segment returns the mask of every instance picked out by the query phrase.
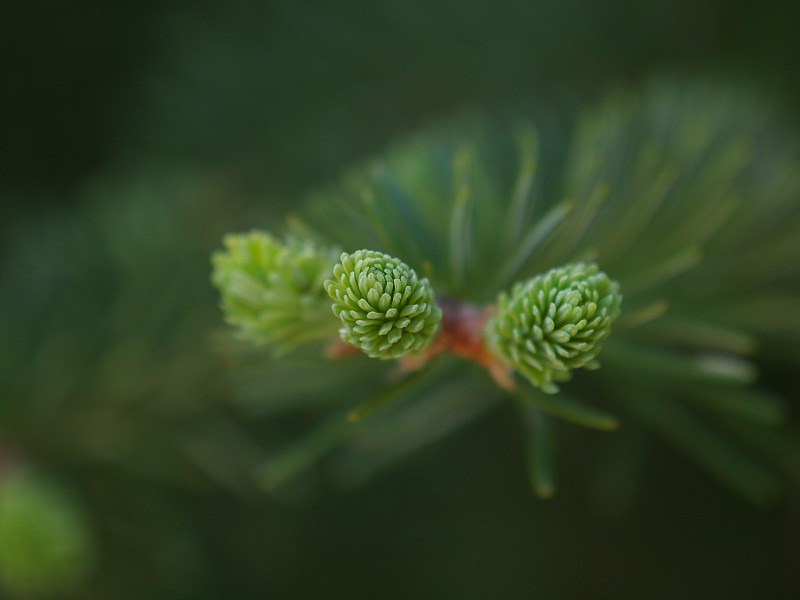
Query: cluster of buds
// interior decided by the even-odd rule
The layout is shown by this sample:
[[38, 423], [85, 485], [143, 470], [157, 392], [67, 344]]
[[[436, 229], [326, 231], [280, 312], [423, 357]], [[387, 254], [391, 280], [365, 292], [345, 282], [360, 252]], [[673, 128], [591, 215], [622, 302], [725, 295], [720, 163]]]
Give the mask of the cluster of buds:
[[[431, 355], [447, 350], [483, 363], [504, 388], [514, 387], [508, 372], [515, 371], [546, 393], [558, 392], [557, 382], [567, 381], [575, 368], [596, 366], [595, 356], [620, 311], [619, 285], [592, 263], [572, 263], [513, 285], [512, 289], [499, 295], [495, 306], [488, 307], [475, 318], [475, 310], [453, 310], [453, 300], [442, 301], [447, 313], [443, 329], [442, 309], [427, 278], [420, 278], [414, 270], [398, 258], [371, 249], [341, 254], [337, 263], [334, 250], [321, 249], [308, 242], [293, 240], [282, 242], [261, 232], [226, 237], [227, 251], [215, 253], [213, 281], [222, 292], [222, 306], [229, 323], [237, 327], [241, 336], [252, 341], [286, 349], [307, 341], [329, 340], [337, 317], [340, 339], [355, 350], [377, 359], [403, 359], [405, 365], [417, 365]], [[472, 352], [464, 354], [462, 334], [455, 334], [468, 328]], [[472, 315], [467, 324], [449, 322], [463, 314]]]

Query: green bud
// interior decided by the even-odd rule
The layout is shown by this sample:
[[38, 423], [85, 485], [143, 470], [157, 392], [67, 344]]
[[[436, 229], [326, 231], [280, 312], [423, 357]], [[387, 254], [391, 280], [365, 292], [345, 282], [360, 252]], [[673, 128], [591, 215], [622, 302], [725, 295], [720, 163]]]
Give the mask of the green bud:
[[34, 595], [55, 593], [60, 595], [66, 589], [78, 583], [87, 575], [93, 561], [93, 549], [87, 524], [82, 513], [62, 491], [50, 482], [24, 474], [13, 474], [0, 484], [0, 579], [5, 587], [16, 592]]
[[224, 238], [225, 251], [216, 251], [212, 257], [213, 270], [212, 283], [221, 291], [223, 311], [227, 322], [237, 329], [240, 337], [255, 344], [272, 346], [279, 351], [286, 351], [303, 343], [335, 338], [336, 321], [330, 317], [328, 299], [322, 285], [336, 259], [334, 250], [324, 250], [305, 240], [289, 239], [284, 243], [264, 232], [253, 231], [245, 234], [231, 234]]
[[419, 279], [414, 270], [398, 259], [382, 253], [368, 250], [360, 250], [351, 254], [342, 253], [339, 263], [333, 269], [334, 280], [325, 281], [326, 291], [334, 301], [332, 311], [341, 321], [340, 335], [343, 340], [360, 348], [370, 357], [384, 359], [397, 358], [412, 353], [419, 353], [431, 343], [437, 333], [442, 312], [434, 303], [434, 293], [427, 279]]
[[611, 323], [618, 317], [621, 300], [618, 283], [612, 280], [594, 264], [576, 263], [553, 269], [546, 273], [516, 284], [509, 293], [503, 292], [498, 296], [496, 313], [487, 322], [485, 337], [491, 350], [546, 393], [556, 393], [559, 387], [553, 382], [569, 380], [572, 369], [589, 365], [600, 350], [599, 342], [609, 334]]

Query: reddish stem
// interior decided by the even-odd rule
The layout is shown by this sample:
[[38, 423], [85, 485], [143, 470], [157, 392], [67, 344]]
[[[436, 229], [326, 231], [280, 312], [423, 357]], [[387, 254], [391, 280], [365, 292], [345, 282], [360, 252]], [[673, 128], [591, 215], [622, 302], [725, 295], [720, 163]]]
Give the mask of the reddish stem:
[[[473, 361], [485, 367], [498, 385], [504, 389], [511, 391], [515, 389], [511, 368], [491, 355], [487, 348], [483, 338], [483, 330], [486, 322], [494, 310], [493, 305], [482, 309], [451, 298], [443, 298], [438, 302], [443, 314], [439, 332], [433, 343], [422, 354], [405, 356], [398, 360], [402, 371], [407, 372], [420, 369], [435, 356], [448, 352], [465, 359]], [[360, 353], [360, 348], [337, 339], [328, 346], [326, 353], [330, 358], [341, 358]]]
[[442, 319], [440, 330], [434, 343], [421, 355], [404, 357], [399, 360], [404, 370], [416, 370], [425, 364], [434, 356], [448, 352], [465, 359], [474, 361], [485, 367], [496, 382], [504, 389], [511, 390], [515, 388], [510, 367], [496, 359], [488, 350], [484, 342], [483, 333], [485, 323], [494, 310], [492, 306], [480, 309], [470, 304], [447, 298], [440, 300]]

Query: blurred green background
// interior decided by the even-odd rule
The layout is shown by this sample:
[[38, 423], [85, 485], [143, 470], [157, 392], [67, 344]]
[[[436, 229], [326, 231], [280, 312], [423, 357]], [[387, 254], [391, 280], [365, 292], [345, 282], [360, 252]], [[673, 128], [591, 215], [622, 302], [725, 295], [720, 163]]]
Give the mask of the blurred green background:
[[[0, 562], [9, 543], [19, 564], [0, 572], [7, 597], [136, 598], [791, 598], [800, 587], [800, 514], [793, 502], [762, 512], [720, 487], [662, 442], [643, 441], [639, 497], [624, 511], [611, 509], [585, 456], [612, 451], [602, 434], [570, 427], [564, 434], [559, 495], [547, 502], [532, 497], [525, 476], [522, 430], [507, 406], [347, 494], [310, 480], [276, 498], [265, 497], [241, 482], [262, 454], [256, 440], [288, 438], [267, 419], [240, 414], [213, 333], [223, 325], [209, 281], [208, 257], [225, 232], [278, 225], [303, 192], [333, 178], [344, 166], [377, 153], [397, 138], [471, 110], [512, 111], [533, 99], [568, 113], [621, 84], [635, 85], [654, 74], [730, 78], [764, 90], [788, 115], [800, 116], [800, 6], [796, 2], [538, 1], [231, 2], [199, 6], [191, 1], [139, 2], [16, 2], [6, 8], [1, 39], [3, 140], [0, 179], [3, 202], [0, 285], [0, 476], [22, 501], [0, 505], [0, 523], [21, 521], [15, 510], [30, 511], [32, 523], [50, 523], [37, 512], [62, 515], [23, 550], [13, 546], [13, 526], [0, 531]], [[800, 386], [790, 364], [766, 364], [767, 385], [790, 396], [795, 420]], [[66, 559], [54, 556], [54, 536], [64, 540]], [[64, 576], [56, 566], [73, 565]]]

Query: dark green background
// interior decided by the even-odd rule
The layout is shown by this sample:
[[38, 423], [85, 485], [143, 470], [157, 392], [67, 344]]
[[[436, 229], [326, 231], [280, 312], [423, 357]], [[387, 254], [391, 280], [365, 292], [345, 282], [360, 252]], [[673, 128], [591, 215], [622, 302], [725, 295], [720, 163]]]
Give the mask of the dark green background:
[[[587, 1], [483, 2], [456, 1], [244, 2], [208, 3], [139, 1], [15, 2], [4, 10], [2, 36], [0, 191], [4, 194], [3, 249], [39, 221], [77, 219], [115, 203], [140, 173], [186, 171], [224, 180], [228, 186], [193, 215], [192, 238], [198, 247], [185, 271], [197, 287], [191, 301], [202, 316], [194, 334], [176, 338], [153, 360], [169, 366], [193, 352], [219, 320], [204, 258], [226, 230], [276, 222], [291, 201], [356, 159], [371, 156], [400, 135], [472, 109], [511, 110], [535, 97], [567, 111], [622, 83], [635, 85], [653, 75], [732, 78], [761, 88], [797, 117], [800, 106], [800, 10], [796, 2]], [[760, 512], [716, 484], [662, 442], [649, 443], [639, 496], [628, 512], [612, 517], [598, 510], [589, 458], [606, 447], [603, 435], [566, 426], [558, 496], [546, 502], [533, 499], [524, 477], [523, 434], [511, 407], [505, 407], [349, 495], [325, 487], [299, 506], [253, 495], [243, 498], [212, 486], [190, 492], [129, 468], [61, 463], [30, 431], [5, 433], [42, 468], [70, 478], [90, 510], [103, 556], [89, 590], [108, 598], [792, 598], [800, 587], [800, 528], [795, 503]], [[78, 293], [101, 297], [105, 284], [116, 276], [97, 268]], [[780, 365], [767, 369], [773, 385], [797, 398], [797, 386]], [[231, 391], [221, 384], [205, 390], [210, 404], [225, 406]], [[53, 256], [53, 261], [70, 261], [69, 253]]]
[[91, 173], [125, 157], [159, 156], [247, 166], [291, 190], [330, 174], [355, 157], [373, 154], [398, 133], [468, 107], [506, 106], [560, 90], [595, 92], [621, 80], [635, 81], [653, 72], [732, 74], [781, 92], [788, 104], [800, 103], [797, 61], [799, 12], [794, 2], [653, 1], [616, 0], [599, 3], [578, 0], [531, 2], [502, 0], [490, 3], [455, 1], [244, 2], [240, 0], [202, 7], [187, 1], [62, 2], [38, 0], [12, 3], [3, 20], [3, 93], [5, 132], [2, 180], [13, 189], [63, 192], [75, 188]]

